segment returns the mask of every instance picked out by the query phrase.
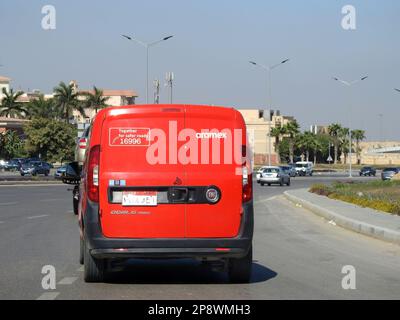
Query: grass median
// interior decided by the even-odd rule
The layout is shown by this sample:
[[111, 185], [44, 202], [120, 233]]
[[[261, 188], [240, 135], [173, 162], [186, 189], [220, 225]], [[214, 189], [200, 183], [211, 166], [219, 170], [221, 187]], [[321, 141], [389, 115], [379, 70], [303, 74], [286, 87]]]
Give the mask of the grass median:
[[330, 185], [322, 184], [316, 184], [311, 187], [309, 191], [313, 193], [329, 197], [329, 198], [343, 201], [358, 205], [362, 207], [366, 207], [392, 214], [400, 216], [400, 181], [382, 181], [360, 182], [336, 182]]

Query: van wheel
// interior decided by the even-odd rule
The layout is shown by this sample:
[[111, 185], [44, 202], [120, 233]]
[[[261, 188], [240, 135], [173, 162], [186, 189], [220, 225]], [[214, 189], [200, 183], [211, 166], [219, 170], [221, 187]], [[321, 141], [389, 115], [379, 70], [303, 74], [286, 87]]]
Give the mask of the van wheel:
[[86, 244], [86, 242], [84, 239], [84, 281], [87, 282], [103, 282], [105, 278], [106, 266], [106, 261], [101, 259], [97, 259], [93, 258], [91, 254], [89, 249]]
[[229, 261], [228, 274], [231, 282], [234, 283], [248, 283], [250, 282], [252, 266], [252, 246], [250, 246], [249, 250], [247, 254], [247, 255], [242, 258], [233, 258], [229, 259]]
[[291, 184], [291, 180], [289, 179], [287, 183], [287, 186], [290, 186]]
[[264, 182], [259, 183], [262, 185], [260, 186], [264, 186]]
[[80, 245], [79, 260], [80, 265], [83, 265], [84, 263], [84, 241], [81, 237], [80, 239]]
[[271, 186], [271, 183], [268, 183], [268, 186]]
[[78, 215], [78, 212], [79, 200], [74, 197], [73, 198], [73, 211], [75, 215]]
[[281, 179], [279, 185], [282, 186], [283, 186], [283, 179]]

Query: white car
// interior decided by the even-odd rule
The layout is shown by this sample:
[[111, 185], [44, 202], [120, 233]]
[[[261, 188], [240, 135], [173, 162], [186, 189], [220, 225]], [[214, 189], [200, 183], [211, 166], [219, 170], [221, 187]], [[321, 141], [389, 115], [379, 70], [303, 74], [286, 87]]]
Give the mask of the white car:
[[260, 178], [262, 173], [264, 169], [268, 167], [269, 166], [264, 166], [260, 168], [256, 173], [256, 179], [257, 183], [260, 183]]
[[307, 175], [312, 176], [313, 174], [313, 164], [312, 162], [302, 161], [298, 161], [300, 162], [296, 162], [296, 170], [299, 176], [305, 176]]
[[291, 182], [290, 180], [290, 176], [281, 168], [276, 166], [273, 166], [263, 167], [262, 172], [260, 178], [260, 183], [262, 187], [266, 184], [271, 187], [271, 184], [278, 184], [282, 187], [285, 183], [289, 187]]

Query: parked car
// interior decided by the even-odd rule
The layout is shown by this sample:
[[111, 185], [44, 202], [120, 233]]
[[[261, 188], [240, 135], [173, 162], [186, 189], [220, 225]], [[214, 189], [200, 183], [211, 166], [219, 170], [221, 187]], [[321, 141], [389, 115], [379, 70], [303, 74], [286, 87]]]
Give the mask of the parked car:
[[4, 169], [8, 171], [17, 171], [19, 170], [21, 166], [20, 162], [14, 159], [7, 161], [4, 166]]
[[262, 166], [264, 167], [259, 168], [257, 172], [256, 173], [256, 182], [259, 183], [260, 183], [260, 178], [262, 173], [265, 168], [267, 168], [267, 166]]
[[7, 161], [3, 159], [1, 159], [0, 162], [0, 169], [4, 169], [6, 164], [7, 164]]
[[298, 161], [300, 162], [296, 162], [296, 170], [299, 176], [305, 176], [307, 175], [312, 176], [313, 174], [313, 164], [312, 162], [302, 161]]
[[295, 167], [288, 165], [286, 166], [280, 166], [281, 169], [291, 177], [295, 177], [297, 176], [297, 172], [295, 168]]
[[59, 167], [56, 171], [55, 170], [54, 176], [56, 179], [60, 179], [65, 175], [66, 169], [68, 167], [64, 166]]
[[[188, 105], [138, 105], [101, 109], [93, 121], [86, 151], [86, 160], [83, 164], [78, 218], [80, 227], [80, 262], [84, 264], [83, 276], [86, 282], [103, 282], [112, 259], [149, 258], [193, 258], [212, 263], [218, 260], [225, 268], [231, 282], [249, 282], [252, 268], [253, 207], [251, 162], [244, 119], [237, 110], [230, 108]], [[184, 130], [197, 145], [206, 145], [208, 149], [200, 148], [195, 161], [187, 163], [187, 146], [177, 141], [177, 130], [179, 136]], [[215, 138], [224, 148], [227, 161], [221, 160], [217, 164], [210, 161]], [[233, 142], [225, 132], [241, 132], [241, 137]], [[233, 143], [240, 144], [240, 148], [228, 146]], [[237, 156], [237, 149], [242, 153]], [[78, 171], [76, 178], [81, 177]]]
[[28, 174], [35, 176], [39, 174], [44, 174], [42, 175], [48, 176], [50, 172], [50, 167], [48, 163], [41, 161], [32, 161], [30, 162], [22, 165], [20, 169], [20, 173], [22, 177]]
[[376, 169], [372, 167], [364, 167], [362, 168], [361, 169], [359, 175], [362, 176], [376, 176]]
[[393, 176], [400, 172], [400, 168], [394, 167], [390, 167], [382, 170], [381, 176], [382, 180], [390, 180], [394, 177]]
[[273, 184], [278, 184], [282, 187], [285, 183], [289, 187], [291, 182], [290, 180], [290, 176], [280, 167], [276, 166], [269, 166], [264, 168], [261, 174], [260, 179], [260, 183], [263, 187], [266, 183], [269, 187]]
[[77, 141], [75, 149], [75, 161], [77, 161], [78, 162], [80, 166], [82, 166], [85, 158], [86, 148], [88, 141], [89, 134], [90, 130], [90, 126], [84, 130], [84, 131], [81, 137], [77, 139]]

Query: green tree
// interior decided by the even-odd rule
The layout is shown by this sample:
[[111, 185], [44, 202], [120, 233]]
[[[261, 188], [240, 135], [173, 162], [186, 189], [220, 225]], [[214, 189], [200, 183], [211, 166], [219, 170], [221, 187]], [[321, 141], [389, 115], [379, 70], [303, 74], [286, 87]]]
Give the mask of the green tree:
[[0, 135], [0, 155], [6, 159], [10, 159], [15, 157], [19, 157], [24, 155], [24, 142], [21, 140], [16, 131], [12, 130], [8, 130], [4, 133]]
[[77, 130], [73, 125], [56, 120], [40, 118], [36, 118], [24, 126], [24, 131], [27, 137], [26, 148], [30, 154], [39, 156], [43, 159], [50, 162], [56, 162], [58, 161], [63, 162], [66, 160], [72, 160], [74, 156], [75, 141], [77, 136]]
[[338, 155], [340, 142], [340, 134], [342, 127], [341, 125], [337, 123], [332, 123], [334, 124], [329, 125], [328, 130], [330, 137], [331, 137], [334, 148], [334, 164], [337, 164]]
[[0, 115], [1, 116], [7, 116], [19, 118], [21, 117], [25, 117], [27, 114], [27, 110], [23, 107], [21, 103], [17, 101], [19, 97], [23, 95], [23, 91], [14, 92], [13, 88], [12, 90], [11, 88], [9, 92], [4, 88], [3, 87], [2, 92], [4, 96], [2, 100]]
[[361, 149], [360, 148], [360, 142], [364, 140], [366, 137], [365, 132], [364, 130], [356, 129], [357, 130], [352, 130], [352, 139], [355, 140], [356, 144], [356, 150], [357, 164], [360, 164], [361, 161], [360, 156]]
[[285, 129], [285, 127], [280, 126], [278, 127], [271, 128], [271, 136], [275, 138], [275, 140], [274, 147], [278, 157], [278, 163], [281, 163], [281, 159], [279, 149], [280, 151], [280, 145], [282, 137], [286, 132]]
[[59, 116], [56, 107], [54, 99], [48, 99], [46, 100], [42, 94], [38, 99], [33, 100], [28, 104], [27, 109], [29, 114], [29, 118], [40, 118], [55, 119]]
[[93, 93], [85, 93], [86, 98], [85, 103], [85, 108], [90, 108], [94, 109], [96, 114], [97, 114], [98, 110], [102, 109], [108, 106], [107, 103], [108, 97], [104, 97], [103, 95], [103, 91], [95, 86], [93, 88]]
[[344, 158], [344, 163], [347, 163], [348, 155], [350, 151], [349, 138], [349, 132], [350, 132], [349, 128], [344, 128], [342, 127], [339, 132], [340, 149], [343, 154]]
[[283, 126], [288, 140], [289, 148], [289, 154], [290, 162], [293, 163], [294, 159], [294, 150], [296, 145], [296, 141], [298, 136], [300, 132], [300, 127], [296, 120], [288, 122], [286, 125]]
[[311, 132], [307, 131], [302, 134], [298, 136], [297, 145], [302, 151], [302, 153], [305, 153], [306, 157], [306, 161], [309, 161], [310, 156], [310, 152], [315, 150], [317, 141], [316, 135]]
[[59, 111], [60, 116], [68, 123], [72, 115], [74, 110], [77, 110], [85, 118], [85, 113], [84, 108], [82, 102], [78, 100], [78, 93], [74, 91], [74, 88], [72, 84], [68, 85], [67, 86], [64, 82], [60, 82], [58, 86], [54, 88], [54, 96], [55, 104]]

